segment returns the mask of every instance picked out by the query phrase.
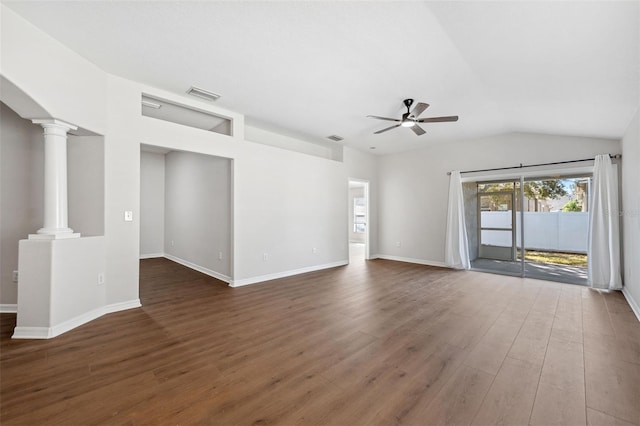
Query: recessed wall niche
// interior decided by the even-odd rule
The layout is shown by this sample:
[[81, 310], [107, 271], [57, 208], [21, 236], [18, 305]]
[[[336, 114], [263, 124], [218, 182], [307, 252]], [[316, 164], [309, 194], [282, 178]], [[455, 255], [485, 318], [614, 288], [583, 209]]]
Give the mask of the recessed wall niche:
[[142, 94], [141, 101], [141, 114], [145, 116], [161, 120], [225, 135], [232, 136], [232, 120], [226, 117], [220, 116], [207, 111], [177, 103], [146, 94]]

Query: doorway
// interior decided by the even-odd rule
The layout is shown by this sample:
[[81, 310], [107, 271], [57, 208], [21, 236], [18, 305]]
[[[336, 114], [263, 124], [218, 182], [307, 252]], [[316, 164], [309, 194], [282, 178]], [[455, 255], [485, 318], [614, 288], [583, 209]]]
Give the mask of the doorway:
[[476, 254], [471, 267], [476, 270], [577, 284], [587, 285], [587, 250], [589, 217], [588, 198], [591, 175], [566, 175], [562, 176], [541, 176], [486, 182], [476, 182], [477, 247]]
[[140, 259], [165, 258], [228, 283], [233, 279], [233, 241], [232, 226], [233, 220], [232, 199], [233, 159], [204, 154], [170, 149], [141, 144], [140, 163]]
[[348, 186], [348, 207], [349, 205], [348, 213], [349, 217], [348, 222], [349, 226], [348, 239], [348, 244], [349, 262], [360, 262], [369, 259], [369, 188], [369, 181], [358, 179], [349, 179]]

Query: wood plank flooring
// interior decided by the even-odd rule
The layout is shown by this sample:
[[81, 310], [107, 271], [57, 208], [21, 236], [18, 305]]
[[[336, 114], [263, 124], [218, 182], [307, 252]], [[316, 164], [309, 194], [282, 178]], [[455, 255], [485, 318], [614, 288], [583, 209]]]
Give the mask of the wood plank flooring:
[[0, 421], [2, 425], [175, 424], [265, 425], [269, 424], [358, 425], [521, 425], [640, 425], [640, 324], [620, 293], [604, 293], [577, 286], [472, 272], [461, 272], [383, 260], [369, 261], [236, 289], [165, 259], [141, 260], [140, 292], [143, 308], [108, 315], [49, 341], [11, 340], [16, 315], [2, 313], [0, 332]]

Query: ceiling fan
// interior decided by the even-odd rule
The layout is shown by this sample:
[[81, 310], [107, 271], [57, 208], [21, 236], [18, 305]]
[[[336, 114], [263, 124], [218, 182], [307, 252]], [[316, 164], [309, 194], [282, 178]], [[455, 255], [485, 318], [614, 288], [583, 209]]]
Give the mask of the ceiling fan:
[[382, 120], [398, 122], [399, 124], [394, 125], [375, 132], [373, 134], [379, 134], [398, 127], [404, 127], [411, 128], [415, 134], [419, 136], [425, 134], [425, 130], [420, 127], [417, 123], [446, 122], [454, 122], [458, 120], [458, 116], [449, 116], [425, 118], [420, 119], [417, 117], [429, 107], [429, 104], [418, 102], [411, 112], [410, 108], [415, 100], [406, 98], [403, 102], [408, 111], [402, 115], [402, 119], [396, 119], [371, 115], [366, 116], [368, 117]]

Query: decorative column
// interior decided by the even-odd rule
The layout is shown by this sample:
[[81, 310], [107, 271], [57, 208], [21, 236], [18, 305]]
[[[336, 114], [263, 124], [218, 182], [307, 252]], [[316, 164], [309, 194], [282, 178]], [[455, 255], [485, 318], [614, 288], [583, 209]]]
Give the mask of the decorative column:
[[44, 223], [42, 228], [38, 230], [36, 234], [30, 234], [28, 239], [50, 239], [73, 238], [79, 237], [80, 233], [75, 233], [68, 226], [67, 172], [67, 131], [77, 129], [77, 127], [56, 119], [36, 119], [31, 122], [41, 125], [44, 129]]

